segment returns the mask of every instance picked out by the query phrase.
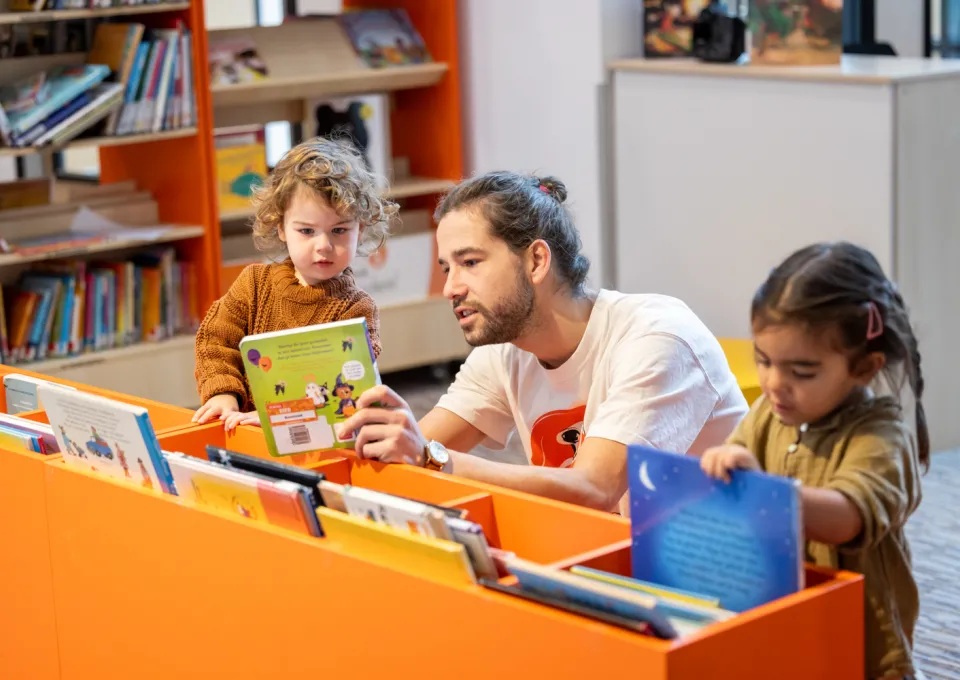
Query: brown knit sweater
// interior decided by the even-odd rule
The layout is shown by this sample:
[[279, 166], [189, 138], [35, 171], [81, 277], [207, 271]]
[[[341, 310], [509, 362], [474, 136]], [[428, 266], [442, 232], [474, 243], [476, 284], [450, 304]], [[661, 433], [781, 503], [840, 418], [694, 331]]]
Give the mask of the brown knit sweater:
[[366, 317], [375, 355], [380, 353], [378, 308], [368, 294], [356, 287], [352, 272], [348, 267], [342, 274], [313, 287], [301, 285], [291, 261], [274, 264], [254, 264], [245, 268], [224, 296], [211, 305], [197, 333], [195, 350], [196, 358], [195, 375], [202, 404], [218, 394], [231, 393], [237, 396], [241, 411], [253, 411], [254, 405], [238, 347], [244, 336], [360, 317]]

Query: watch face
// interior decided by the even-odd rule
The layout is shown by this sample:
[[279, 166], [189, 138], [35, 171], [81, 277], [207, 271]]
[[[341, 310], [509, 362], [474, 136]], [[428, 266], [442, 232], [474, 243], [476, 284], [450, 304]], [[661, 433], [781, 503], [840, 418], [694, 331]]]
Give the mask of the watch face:
[[437, 442], [430, 442], [428, 445], [430, 455], [438, 464], [443, 465], [447, 463], [449, 459], [449, 455], [445, 447]]

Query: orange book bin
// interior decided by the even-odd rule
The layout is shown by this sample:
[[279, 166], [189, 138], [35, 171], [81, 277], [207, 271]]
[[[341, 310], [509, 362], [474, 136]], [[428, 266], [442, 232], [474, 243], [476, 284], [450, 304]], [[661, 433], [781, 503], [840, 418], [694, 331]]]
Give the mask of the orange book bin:
[[[1, 611], [3, 677], [105, 680], [116, 678], [222, 677], [240, 680], [314, 672], [351, 677], [482, 678], [497, 676], [572, 678], [629, 673], [653, 679], [863, 678], [862, 576], [809, 568], [806, 589], [675, 642], [653, 639], [436, 574], [422, 559], [414, 569], [394, 547], [387, 560], [377, 543], [312, 538], [185, 504], [179, 499], [67, 466], [59, 458], [0, 451], [2, 480], [0, 539], [17, 547], [0, 558], [3, 600], [14, 605]], [[312, 465], [333, 480], [470, 510], [471, 518], [482, 524], [491, 543], [524, 558], [561, 568], [582, 564], [623, 574], [630, 574], [629, 522], [617, 516], [407, 466], [390, 466], [339, 456]], [[220, 425], [178, 428], [158, 435], [162, 448], [202, 456], [205, 444], [223, 445], [227, 440]], [[252, 454], [262, 449], [262, 434], [254, 427], [230, 436], [230, 448]]]

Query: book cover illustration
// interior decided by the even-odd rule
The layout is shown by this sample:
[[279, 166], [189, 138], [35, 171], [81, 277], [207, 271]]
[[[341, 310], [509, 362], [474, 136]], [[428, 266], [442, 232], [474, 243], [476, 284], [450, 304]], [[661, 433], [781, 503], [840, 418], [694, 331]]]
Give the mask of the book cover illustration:
[[218, 186], [218, 194], [219, 206], [222, 211], [250, 209], [252, 197], [256, 188], [264, 183], [268, 172], [264, 129], [260, 125], [255, 127], [215, 132], [215, 158]]
[[411, 22], [406, 11], [402, 9], [379, 9], [346, 12], [340, 16], [340, 21], [356, 52], [370, 67], [375, 68], [430, 62], [432, 58], [419, 33]]
[[356, 399], [366, 390], [381, 382], [365, 319], [360, 318], [246, 337], [239, 344], [251, 390], [270, 453], [275, 456], [302, 454], [337, 448], [352, 448], [355, 436], [341, 440], [336, 435], [333, 427], [356, 411]]
[[803, 540], [799, 486], [795, 480], [753, 471], [734, 471], [729, 484], [709, 477], [701, 470], [699, 458], [632, 445], [628, 450], [628, 462], [632, 547], [632, 576], [636, 579], [719, 598], [721, 608], [739, 613], [796, 592], [803, 587]]
[[685, 57], [691, 55], [694, 23], [702, 10], [708, 6], [710, 0], [644, 0], [644, 57]]
[[392, 153], [391, 148], [389, 114], [389, 100], [385, 94], [367, 94], [348, 97], [314, 99], [307, 102], [308, 122], [312, 129], [307, 130], [306, 138], [315, 136], [338, 139], [348, 138], [360, 152], [369, 170], [378, 174], [384, 183], [391, 178]]
[[748, 26], [750, 37], [752, 63], [793, 66], [835, 64], [840, 63], [842, 51], [842, 26], [843, 0], [750, 0]]
[[268, 68], [258, 51], [256, 45], [252, 40], [239, 38], [227, 40], [211, 40], [208, 47], [208, 60], [211, 86], [230, 85], [255, 82], [263, 80], [268, 76]]
[[57, 385], [37, 384], [37, 392], [52, 427], [65, 463], [139, 485], [145, 488], [171, 494], [175, 493], [169, 470], [163, 458], [146, 409], [77, 390], [65, 389]]
[[267, 480], [257, 475], [221, 466], [177, 452], [164, 452], [179, 496], [189, 502], [253, 521], [270, 524], [308, 535], [319, 535], [319, 525], [315, 518], [311, 523], [312, 510], [305, 505], [302, 487], [291, 482]]

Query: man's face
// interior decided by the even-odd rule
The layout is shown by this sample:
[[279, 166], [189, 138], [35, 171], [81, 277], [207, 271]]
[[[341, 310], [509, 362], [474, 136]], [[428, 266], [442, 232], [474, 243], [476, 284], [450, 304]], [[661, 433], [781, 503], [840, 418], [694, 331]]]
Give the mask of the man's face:
[[472, 346], [514, 342], [533, 324], [535, 302], [534, 287], [523, 269], [523, 261], [506, 243], [492, 234], [486, 221], [478, 210], [468, 208], [448, 213], [439, 223], [437, 233], [439, 263], [446, 277], [443, 294], [451, 303], [467, 342]]

